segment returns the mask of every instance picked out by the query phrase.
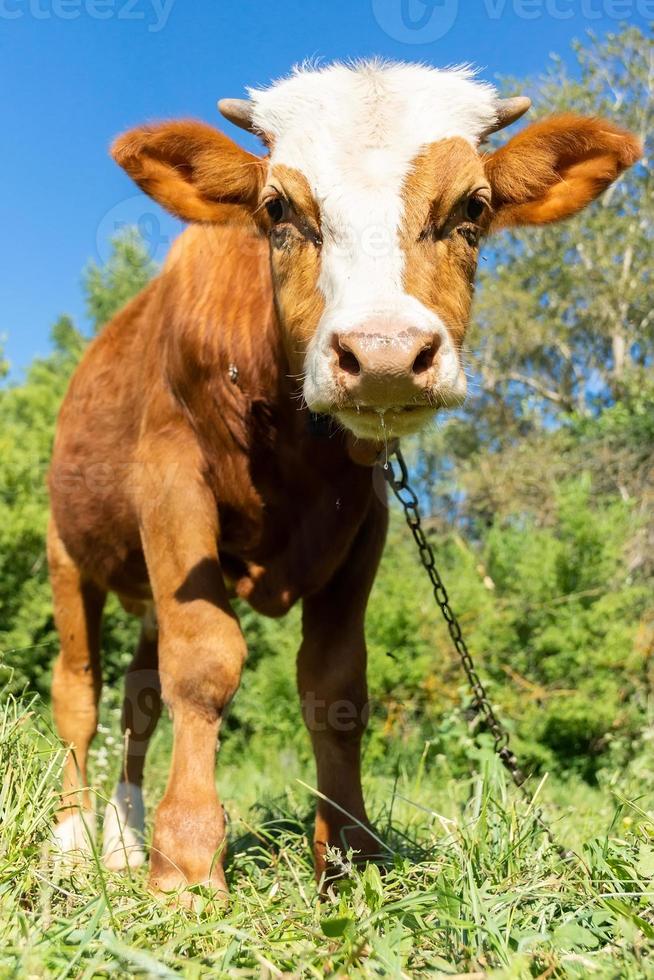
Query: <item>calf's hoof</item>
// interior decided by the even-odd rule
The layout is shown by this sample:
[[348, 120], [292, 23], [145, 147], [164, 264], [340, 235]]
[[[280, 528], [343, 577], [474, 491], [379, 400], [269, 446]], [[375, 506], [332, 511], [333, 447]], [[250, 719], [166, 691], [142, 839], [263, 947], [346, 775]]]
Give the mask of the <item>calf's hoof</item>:
[[[360, 827], [356, 825], [344, 827], [338, 834], [330, 834], [326, 841], [315, 837], [313, 848], [315, 873], [317, 882], [322, 882], [325, 886], [334, 881], [347, 876], [352, 867], [373, 863], [379, 866], [388, 860], [389, 852], [372, 827]], [[351, 850], [351, 858], [347, 857]]]
[[79, 863], [85, 863], [92, 855], [94, 850], [96, 837], [96, 821], [94, 812], [79, 807], [65, 809], [52, 830], [53, 856], [57, 864], [62, 867], [71, 867]]
[[159, 807], [155, 823], [155, 832], [150, 854], [150, 886], [153, 891], [171, 898], [175, 903], [189, 907], [198, 907], [209, 897], [224, 901], [228, 892], [222, 865], [227, 844], [225, 836], [223, 810], [216, 802], [212, 801], [207, 805], [181, 806], [164, 802]]
[[209, 877], [201, 880], [192, 880], [170, 862], [165, 861], [155, 862], [150, 874], [149, 887], [156, 896], [170, 904], [198, 912], [202, 910], [208, 902], [226, 903], [229, 896], [228, 888], [222, 868], [218, 866], [213, 868]]

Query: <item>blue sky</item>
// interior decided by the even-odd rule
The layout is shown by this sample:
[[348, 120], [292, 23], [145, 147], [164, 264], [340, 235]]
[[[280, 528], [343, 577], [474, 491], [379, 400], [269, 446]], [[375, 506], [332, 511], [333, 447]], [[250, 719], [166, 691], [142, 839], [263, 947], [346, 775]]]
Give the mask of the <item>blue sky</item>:
[[[490, 81], [500, 74], [522, 76], [544, 70], [551, 51], [570, 59], [570, 41], [592, 29], [601, 35], [626, 20], [644, 25], [654, 17], [654, 0], [300, 0], [0, 0], [0, 80], [3, 92], [4, 144], [0, 160], [0, 192], [3, 232], [0, 242], [0, 335], [16, 378], [36, 354], [47, 353], [49, 328], [59, 313], [68, 312], [85, 328], [79, 273], [90, 259], [104, 260], [109, 236], [121, 225], [139, 223], [157, 260], [181, 226], [142, 196], [106, 154], [112, 137], [131, 125], [159, 118], [194, 116], [221, 125], [215, 106], [218, 97], [243, 95], [244, 84], [260, 85], [287, 72], [292, 64], [316, 55], [327, 60], [376, 54], [403, 60], [423, 60], [438, 65], [469, 61], [479, 65]], [[246, 141], [250, 138], [233, 129], [234, 137]]]

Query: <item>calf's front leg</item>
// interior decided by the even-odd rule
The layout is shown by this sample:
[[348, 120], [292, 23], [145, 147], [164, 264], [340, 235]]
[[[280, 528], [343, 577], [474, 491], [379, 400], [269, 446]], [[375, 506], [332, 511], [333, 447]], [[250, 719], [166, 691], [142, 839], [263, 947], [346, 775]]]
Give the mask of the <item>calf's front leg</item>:
[[142, 538], [159, 620], [159, 664], [162, 697], [173, 719], [173, 754], [167, 787], [156, 814], [151, 855], [150, 882], [155, 890], [166, 892], [201, 882], [223, 892], [227, 890], [222, 866], [225, 846], [224, 816], [215, 785], [215, 755], [222, 716], [238, 685], [247, 649], [239, 625], [229, 603], [217, 557], [218, 521], [215, 501], [186, 452], [179, 448], [185, 461], [183, 478], [155, 481], [158, 487], [141, 510]]
[[330, 877], [339, 870], [328, 866], [327, 844], [345, 853], [351, 847], [357, 860], [379, 858], [385, 850], [370, 826], [365, 807], [361, 782], [361, 741], [366, 727], [368, 708], [364, 622], [366, 604], [384, 544], [387, 522], [385, 505], [374, 498], [345, 563], [323, 590], [303, 601], [303, 639], [298, 658], [298, 684], [304, 720], [310, 734], [316, 761], [318, 798], [314, 840], [314, 863], [318, 880], [325, 873]]

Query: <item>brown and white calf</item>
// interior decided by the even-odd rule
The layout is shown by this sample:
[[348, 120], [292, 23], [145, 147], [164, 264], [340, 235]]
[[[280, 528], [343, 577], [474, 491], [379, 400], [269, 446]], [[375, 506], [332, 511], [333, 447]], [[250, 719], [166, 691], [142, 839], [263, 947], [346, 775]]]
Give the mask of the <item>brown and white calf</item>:
[[[223, 888], [224, 821], [214, 779], [216, 741], [223, 715], [238, 686], [247, 648], [229, 599], [235, 593], [263, 613], [276, 617], [303, 600], [303, 637], [297, 668], [300, 696], [314, 749], [320, 795], [315, 833], [316, 870], [325, 870], [325, 845], [352, 847], [364, 856], [379, 849], [368, 823], [360, 782], [360, 745], [367, 701], [364, 611], [385, 538], [386, 508], [372, 481], [380, 440], [414, 432], [440, 407], [459, 404], [466, 390], [460, 350], [468, 323], [480, 240], [492, 229], [565, 219], [590, 202], [640, 155], [638, 141], [608, 121], [564, 115], [528, 126], [496, 152], [479, 150], [485, 137], [523, 114], [528, 99], [505, 100], [467, 71], [375, 62], [300, 71], [245, 100], [220, 103], [225, 116], [261, 135], [268, 153], [256, 157], [208, 125], [186, 121], [144, 126], [116, 140], [113, 156], [146, 193], [192, 226], [181, 235], [160, 274], [91, 343], [71, 383], [60, 414], [50, 477], [52, 512], [48, 550], [61, 652], [54, 668], [53, 703], [59, 734], [70, 746], [57, 838], [64, 850], [84, 846], [83, 821], [91, 828], [86, 755], [96, 727], [101, 678], [99, 635], [104, 598], [110, 589], [144, 619], [140, 642], [126, 679], [124, 723], [127, 742], [125, 769], [105, 821], [104, 857], [111, 867], [143, 861], [141, 785], [147, 734], [141, 701], [149, 688], [156, 719], [162, 697], [173, 717], [174, 745], [168, 786], [156, 813], [150, 879], [162, 891], [202, 881]], [[327, 439], [310, 412], [336, 420]], [[349, 705], [346, 726], [332, 705]]]

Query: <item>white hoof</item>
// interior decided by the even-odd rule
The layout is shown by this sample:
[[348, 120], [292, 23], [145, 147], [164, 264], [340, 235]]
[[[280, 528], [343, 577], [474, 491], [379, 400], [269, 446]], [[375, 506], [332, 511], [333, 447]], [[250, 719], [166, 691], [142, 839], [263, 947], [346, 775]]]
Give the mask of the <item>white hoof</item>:
[[103, 861], [108, 870], [117, 871], [126, 868], [137, 868], [146, 861], [146, 853], [144, 847], [144, 807], [141, 789], [133, 784], [120, 782], [105, 810], [103, 837]]
[[65, 856], [67, 860], [75, 861], [88, 858], [93, 852], [96, 836], [96, 823], [95, 814], [91, 811], [78, 808], [71, 812], [55, 825], [52, 832], [55, 852], [55, 856], [60, 859]]

